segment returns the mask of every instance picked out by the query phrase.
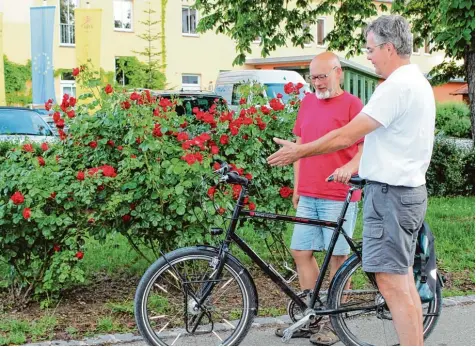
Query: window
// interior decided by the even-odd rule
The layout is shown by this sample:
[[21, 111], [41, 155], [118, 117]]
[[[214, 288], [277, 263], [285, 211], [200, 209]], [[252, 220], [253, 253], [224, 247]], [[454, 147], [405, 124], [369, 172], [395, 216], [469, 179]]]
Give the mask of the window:
[[236, 106], [237, 104], [238, 106], [241, 98], [241, 95], [238, 91], [238, 90], [242, 84], [235, 84], [233, 85], [232, 96], [232, 100], [231, 104]]
[[127, 75], [129, 59], [128, 57], [116, 57], [115, 60], [115, 78], [117, 83], [123, 86], [126, 86], [130, 84], [129, 78]]
[[78, 5], [78, 0], [60, 0], [60, 44], [65, 45], [75, 45], [75, 25], [74, 10]]
[[60, 85], [61, 89], [61, 93], [62, 95], [67, 94], [70, 96], [76, 96], [76, 87], [75, 80], [71, 72], [63, 72], [61, 75]]
[[424, 53], [426, 54], [430, 54], [430, 52], [432, 48], [432, 46], [429, 39], [427, 39], [429, 38], [425, 39], [424, 49]]
[[197, 35], [196, 29], [197, 23], [197, 11], [187, 6], [183, 6], [182, 9], [182, 33], [184, 34], [193, 35]]
[[419, 54], [419, 47], [420, 49], [419, 45], [416, 44], [415, 41], [418, 37], [415, 35], [413, 35], [413, 54]]
[[[305, 41], [304, 44], [306, 46], [310, 46], [312, 42], [311, 39], [309, 39]], [[309, 28], [309, 23], [305, 23], [302, 25], [303, 31], [308, 28]]]
[[319, 46], [323, 46], [324, 44], [325, 31], [324, 27], [325, 21], [324, 19], [318, 19], [317, 22], [317, 36], [316, 34], [317, 40], [317, 45]]
[[132, 0], [114, 0], [113, 4], [114, 18], [114, 28], [120, 30], [132, 31], [132, 15], [133, 5]]
[[200, 75], [184, 74], [182, 76], [182, 90], [192, 90], [199, 91], [200, 89]]

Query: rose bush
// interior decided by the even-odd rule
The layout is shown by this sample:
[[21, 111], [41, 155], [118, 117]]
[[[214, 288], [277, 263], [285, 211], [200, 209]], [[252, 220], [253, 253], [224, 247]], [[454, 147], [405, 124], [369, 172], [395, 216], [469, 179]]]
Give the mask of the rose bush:
[[[240, 186], [217, 187], [204, 184], [203, 177], [211, 175], [215, 158], [224, 159], [252, 181], [246, 208], [286, 214], [291, 206], [292, 167], [271, 169], [265, 159], [278, 148], [272, 137], [290, 138], [299, 103], [297, 94], [300, 87], [289, 84], [286, 90], [293, 95], [285, 106], [279, 97], [268, 101], [261, 98], [258, 85], [246, 86], [241, 89], [243, 97], [239, 112], [231, 112], [217, 104], [206, 112], [195, 108], [192, 116], [178, 116], [174, 109], [179, 101], [156, 98], [147, 91], [130, 93], [112, 85], [101, 86], [97, 75], [86, 67], [75, 69], [75, 78], [88, 92], [77, 99], [66, 94], [57, 106], [48, 101], [45, 106], [52, 113], [61, 141], [55, 145], [20, 144], [0, 154], [0, 188], [3, 193], [0, 203], [0, 244], [3, 259], [14, 269], [12, 277], [7, 282], [26, 298], [33, 292], [56, 291], [69, 281], [83, 280], [81, 268], [76, 266], [84, 255], [82, 246], [87, 235], [103, 241], [110, 232], [123, 233], [138, 252], [143, 244], [157, 253], [159, 248], [165, 251], [185, 245], [210, 242], [209, 227], [223, 224], [240, 191]], [[270, 230], [278, 239], [286, 226], [255, 221], [245, 223], [245, 228], [251, 228], [259, 236]]]

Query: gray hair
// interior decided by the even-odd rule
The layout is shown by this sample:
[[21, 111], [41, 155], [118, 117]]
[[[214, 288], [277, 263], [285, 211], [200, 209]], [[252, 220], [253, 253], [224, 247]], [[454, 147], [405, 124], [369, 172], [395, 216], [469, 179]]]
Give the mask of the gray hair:
[[373, 32], [377, 44], [392, 43], [396, 50], [398, 55], [403, 58], [409, 58], [411, 55], [413, 47], [413, 39], [409, 24], [407, 20], [401, 16], [397, 15], [382, 15], [370, 23], [365, 30], [366, 38], [369, 32]]

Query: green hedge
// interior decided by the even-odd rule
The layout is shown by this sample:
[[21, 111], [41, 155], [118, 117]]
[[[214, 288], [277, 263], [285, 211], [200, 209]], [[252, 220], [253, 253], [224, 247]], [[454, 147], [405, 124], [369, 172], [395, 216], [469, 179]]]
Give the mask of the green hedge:
[[470, 111], [468, 105], [462, 102], [447, 102], [443, 103], [437, 104], [436, 113], [436, 128], [448, 136], [452, 136], [462, 138], [471, 138], [471, 128]]

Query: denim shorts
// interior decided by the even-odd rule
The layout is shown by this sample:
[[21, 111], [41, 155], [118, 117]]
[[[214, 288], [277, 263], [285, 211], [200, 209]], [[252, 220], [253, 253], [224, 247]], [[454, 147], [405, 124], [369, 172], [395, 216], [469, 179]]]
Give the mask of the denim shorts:
[[426, 186], [413, 187], [393, 186], [376, 182], [370, 182], [365, 187], [363, 215], [363, 234], [362, 265], [364, 271], [377, 273], [408, 274], [409, 267], [413, 266], [418, 231], [423, 223], [427, 207], [427, 193]]
[[[327, 250], [334, 230], [335, 229], [303, 224], [296, 224], [294, 230], [291, 242], [291, 250], [311, 250], [318, 251]], [[300, 196], [296, 216], [301, 217], [337, 222], [337, 220], [340, 215], [344, 202], [303, 196]], [[348, 207], [343, 228], [348, 236], [352, 238], [356, 222], [358, 210], [357, 202], [351, 202]], [[350, 247], [344, 237], [340, 235], [334, 248], [333, 255], [348, 255], [350, 252]]]

